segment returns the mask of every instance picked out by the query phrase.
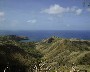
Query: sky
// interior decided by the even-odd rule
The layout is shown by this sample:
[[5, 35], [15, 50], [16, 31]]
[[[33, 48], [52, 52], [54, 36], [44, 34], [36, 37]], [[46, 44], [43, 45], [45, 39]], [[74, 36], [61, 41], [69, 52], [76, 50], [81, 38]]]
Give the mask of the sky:
[[0, 30], [90, 30], [90, 0], [0, 0]]

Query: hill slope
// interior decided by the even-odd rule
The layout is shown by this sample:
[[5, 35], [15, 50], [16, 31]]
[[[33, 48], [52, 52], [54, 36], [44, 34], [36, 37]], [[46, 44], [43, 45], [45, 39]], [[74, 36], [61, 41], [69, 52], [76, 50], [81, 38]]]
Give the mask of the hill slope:
[[74, 66], [74, 69], [79, 70], [84, 70], [84, 72], [90, 72], [90, 41], [88, 40], [71, 39], [67, 39], [63, 38], [53, 37], [43, 40], [40, 42], [23, 42], [20, 40], [25, 40], [25, 39], [27, 40], [28, 38], [23, 36], [9, 35], [7, 36], [0, 36], [0, 72], [3, 72], [6, 67], [8, 66], [9, 68], [8, 67], [8, 72], [47, 72], [45, 71], [50, 72], [56, 72], [54, 71], [61, 72], [59, 71], [64, 72], [62, 71], [66, 72], [70, 72], [70, 69], [71, 71]]
[[[33, 72], [33, 70], [34, 66], [38, 64], [39, 61], [42, 56], [41, 53], [38, 52], [35, 48], [35, 43], [33, 42], [21, 42], [19, 41], [24, 39], [20, 37], [14, 35], [14, 38], [13, 35], [8, 35], [10, 36], [1, 36], [0, 39], [0, 72], [3, 72], [5, 68], [6, 70], [7, 68], [8, 72]], [[8, 65], [8, 69], [7, 67]]]
[[37, 50], [38, 50], [45, 55], [44, 56], [43, 58], [42, 58], [45, 62], [47, 66], [51, 66], [52, 71], [53, 70], [55, 69], [68, 72], [70, 69], [73, 63], [76, 65], [78, 65], [79, 69], [81, 69], [79, 68], [83, 69], [83, 67], [88, 70], [90, 69], [86, 66], [89, 66], [90, 68], [90, 41], [85, 40], [71, 39], [66, 39], [54, 37], [50, 37], [52, 38], [49, 38], [38, 43], [37, 48], [36, 46]]

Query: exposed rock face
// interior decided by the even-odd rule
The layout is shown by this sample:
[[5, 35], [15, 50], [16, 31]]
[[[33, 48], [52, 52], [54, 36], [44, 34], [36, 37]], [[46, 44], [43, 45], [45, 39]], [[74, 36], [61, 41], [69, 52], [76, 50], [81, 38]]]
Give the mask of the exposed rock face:
[[54, 38], [50, 37], [52, 38], [49, 38], [47, 42], [49, 43], [53, 42]]

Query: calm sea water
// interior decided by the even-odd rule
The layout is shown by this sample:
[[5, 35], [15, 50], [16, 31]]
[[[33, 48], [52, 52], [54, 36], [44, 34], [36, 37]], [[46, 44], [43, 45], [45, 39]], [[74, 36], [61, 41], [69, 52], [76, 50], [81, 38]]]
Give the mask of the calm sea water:
[[81, 39], [90, 40], [90, 31], [76, 31], [72, 30], [74, 31], [68, 30], [45, 30], [47, 31], [43, 30], [39, 30], [35, 31], [34, 30], [30, 31], [9, 31], [1, 30], [0, 33], [0, 35], [14, 35], [25, 36], [29, 37], [30, 41], [40, 41], [40, 40], [48, 38], [52, 36], [55, 36], [63, 38], [76, 38]]

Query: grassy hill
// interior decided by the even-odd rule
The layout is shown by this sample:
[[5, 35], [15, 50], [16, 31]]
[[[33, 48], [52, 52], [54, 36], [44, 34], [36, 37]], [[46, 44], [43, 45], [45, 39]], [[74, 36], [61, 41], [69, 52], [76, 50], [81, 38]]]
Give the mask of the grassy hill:
[[22, 40], [27, 40], [28, 38], [24, 36], [9, 35], [7, 36], [0, 36], [0, 72], [3, 72], [6, 67], [8, 66], [8, 72], [47, 72], [45, 71], [50, 72], [57, 72], [55, 71], [60, 72], [60, 71], [63, 72], [70, 72], [70, 69], [71, 71], [74, 66], [74, 69], [78, 70], [82, 70], [78, 72], [82, 72], [83, 69], [83, 72], [90, 72], [90, 40], [86, 40], [72, 39], [67, 39], [63, 38], [53, 37], [43, 40], [39, 42], [22, 42]]
[[9, 68], [8, 67], [8, 72], [33, 72], [33, 69], [35, 65], [38, 65], [38, 61], [39, 62], [41, 57], [42, 57], [41, 53], [35, 49], [35, 43], [33, 42], [21, 42], [19, 41], [24, 39], [23, 38], [13, 35], [12, 36], [10, 35], [8, 36], [1, 36], [0, 39], [0, 72], [3, 72], [6, 67], [8, 66]]
[[87, 40], [71, 39], [65, 39], [56, 37], [52, 37], [45, 40], [41, 40], [43, 41], [39, 42], [36, 48], [38, 50], [43, 54], [44, 54], [44, 57], [42, 58], [47, 66], [51, 66], [51, 69], [52, 71], [57, 70], [67, 72], [69, 72], [71, 67], [72, 67], [73, 62], [75, 66], [76, 64], [77, 66], [77, 68], [80, 69], [85, 69], [89, 72], [90, 72], [90, 68], [89, 70], [90, 66], [90, 43], [89, 39], [87, 42]]

